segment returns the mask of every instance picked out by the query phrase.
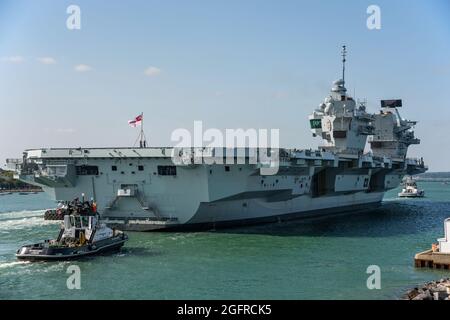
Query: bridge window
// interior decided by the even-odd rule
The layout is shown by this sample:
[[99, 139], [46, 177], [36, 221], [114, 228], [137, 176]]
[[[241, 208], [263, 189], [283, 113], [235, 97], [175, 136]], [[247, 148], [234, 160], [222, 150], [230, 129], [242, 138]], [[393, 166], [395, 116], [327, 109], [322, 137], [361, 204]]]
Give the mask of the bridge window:
[[79, 175], [98, 175], [99, 173], [98, 168], [97, 166], [93, 166], [83, 165], [81, 166], [76, 166], [76, 174]]
[[175, 176], [177, 174], [176, 171], [176, 166], [158, 166], [158, 175], [169, 176]]

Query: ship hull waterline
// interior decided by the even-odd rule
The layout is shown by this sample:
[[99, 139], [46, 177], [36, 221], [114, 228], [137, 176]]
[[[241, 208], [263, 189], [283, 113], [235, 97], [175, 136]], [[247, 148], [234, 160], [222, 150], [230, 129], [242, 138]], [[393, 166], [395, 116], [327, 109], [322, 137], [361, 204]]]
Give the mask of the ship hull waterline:
[[206, 222], [194, 223], [157, 225], [144, 224], [108, 223], [109, 227], [124, 231], [149, 232], [184, 232], [207, 231], [222, 229], [227, 229], [275, 223], [316, 219], [351, 214], [363, 213], [372, 211], [383, 205], [380, 200], [375, 202], [322, 209], [307, 211], [274, 215], [262, 217], [239, 219], [226, 221]]

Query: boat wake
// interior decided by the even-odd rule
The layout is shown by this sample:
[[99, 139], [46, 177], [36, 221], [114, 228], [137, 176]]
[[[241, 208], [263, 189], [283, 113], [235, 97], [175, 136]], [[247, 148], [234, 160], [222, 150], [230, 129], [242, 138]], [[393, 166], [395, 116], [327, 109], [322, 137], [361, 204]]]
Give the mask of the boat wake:
[[0, 269], [3, 269], [17, 266], [18, 265], [25, 265], [31, 263], [28, 261], [13, 261], [11, 262], [0, 262]]
[[40, 226], [51, 225], [60, 222], [58, 221], [50, 221], [44, 220], [43, 216], [44, 210], [37, 210], [35, 211], [27, 211], [9, 212], [0, 214], [0, 231], [5, 231], [18, 230]]
[[45, 210], [25, 210], [21, 211], [12, 211], [0, 213], [0, 221], [25, 218], [36, 217], [43, 216]]

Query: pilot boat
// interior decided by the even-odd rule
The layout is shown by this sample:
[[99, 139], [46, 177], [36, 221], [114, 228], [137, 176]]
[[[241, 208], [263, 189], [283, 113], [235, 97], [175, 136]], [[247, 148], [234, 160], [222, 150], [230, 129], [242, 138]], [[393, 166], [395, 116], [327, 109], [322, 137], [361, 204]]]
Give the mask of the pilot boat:
[[416, 182], [412, 179], [411, 178], [407, 178], [404, 183], [402, 191], [398, 194], [399, 197], [416, 198], [424, 197], [425, 193], [425, 191], [420, 189], [418, 189]]
[[121, 248], [128, 239], [127, 235], [121, 231], [109, 228], [106, 224], [101, 222], [97, 213], [89, 215], [72, 214], [64, 216], [64, 222], [62, 223], [60, 232], [57, 239], [47, 240], [41, 243], [26, 245], [17, 250], [16, 257], [22, 260], [65, 260], [74, 259], [106, 252], [117, 251]]

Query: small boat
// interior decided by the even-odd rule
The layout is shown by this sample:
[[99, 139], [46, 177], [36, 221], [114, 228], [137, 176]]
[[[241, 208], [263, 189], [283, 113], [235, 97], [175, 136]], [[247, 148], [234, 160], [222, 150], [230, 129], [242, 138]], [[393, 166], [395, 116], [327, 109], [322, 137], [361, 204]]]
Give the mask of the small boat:
[[117, 251], [121, 248], [128, 239], [127, 235], [121, 231], [110, 228], [100, 221], [98, 213], [91, 215], [85, 215], [73, 214], [64, 216], [64, 220], [58, 238], [53, 240], [46, 240], [41, 243], [26, 245], [17, 250], [16, 257], [21, 260], [28, 260], [32, 261], [41, 260], [47, 261], [54, 260], [69, 260], [98, 254], [106, 252]]
[[31, 193], [28, 192], [19, 192], [19, 195], [27, 195]]
[[416, 182], [412, 179], [411, 178], [407, 178], [404, 182], [402, 191], [398, 194], [399, 197], [414, 198], [420, 198], [425, 196], [425, 191], [420, 189], [418, 189]]

